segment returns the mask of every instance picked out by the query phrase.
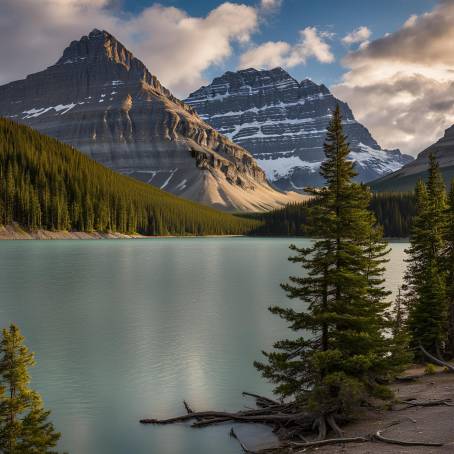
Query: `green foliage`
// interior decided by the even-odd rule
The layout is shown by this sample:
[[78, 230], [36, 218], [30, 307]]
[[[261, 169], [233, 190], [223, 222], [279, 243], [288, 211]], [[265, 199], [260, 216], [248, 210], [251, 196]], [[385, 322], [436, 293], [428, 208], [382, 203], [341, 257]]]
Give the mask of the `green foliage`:
[[451, 358], [454, 357], [454, 182], [453, 180], [449, 194], [447, 214], [446, 243], [444, 258], [444, 264], [446, 272], [446, 292], [448, 311], [448, 322], [447, 345], [446, 349], [448, 354]]
[[301, 265], [305, 271], [304, 276], [291, 276], [290, 282], [282, 285], [288, 297], [296, 303], [291, 308], [271, 307], [271, 312], [286, 320], [296, 337], [275, 342], [274, 351], [264, 354], [267, 361], [254, 363], [263, 376], [276, 385], [275, 392], [283, 397], [293, 396], [321, 414], [340, 414], [349, 417], [367, 396], [387, 395], [391, 394], [380, 384], [401, 367], [393, 354], [394, 340], [384, 333], [393, 327], [387, 313], [390, 305], [385, 300], [389, 293], [384, 288], [383, 272], [388, 248], [382, 237], [382, 232], [369, 208], [371, 195], [368, 187], [352, 182], [355, 174], [352, 162], [348, 161], [349, 147], [342, 130], [341, 114], [338, 107], [328, 128], [325, 146], [326, 161], [321, 165], [321, 173], [326, 181], [326, 187], [312, 191], [317, 200], [308, 210], [309, 224], [308, 233], [319, 238], [308, 248], [290, 247], [296, 253], [290, 260]]
[[411, 337], [408, 328], [408, 310], [404, 296], [407, 289], [406, 286], [402, 286], [398, 291], [398, 293], [389, 315], [391, 323], [391, 340], [393, 344], [391, 351], [392, 351], [392, 359], [395, 365], [409, 365], [413, 359], [413, 355], [409, 347]]
[[436, 373], [436, 367], [435, 365], [431, 363], [427, 363], [425, 367], [424, 372], [427, 375], [432, 375]]
[[401, 193], [395, 192], [384, 192], [380, 193], [373, 193], [371, 201], [370, 208], [375, 215], [379, 224], [383, 226], [385, 236], [389, 238], [401, 238], [408, 237], [410, 234], [412, 220], [416, 213], [416, 201], [414, 192]]
[[117, 174], [72, 148], [22, 125], [0, 118], [0, 225], [16, 222], [28, 229], [66, 230], [135, 233], [150, 235], [170, 235], [245, 234], [258, 226], [259, 222], [223, 213], [205, 206], [179, 198], [142, 182]]
[[409, 309], [408, 325], [412, 340], [412, 344], [415, 348], [420, 344], [427, 350], [436, 355], [440, 355], [446, 338], [447, 318], [446, 284], [446, 268], [443, 260], [447, 224], [446, 211], [446, 194], [444, 182], [440, 173], [438, 164], [432, 155], [430, 161], [430, 174], [427, 184], [420, 180], [416, 188], [417, 214], [414, 219], [408, 252], [409, 256], [405, 280], [408, 289], [406, 295], [407, 305]]
[[38, 393], [29, 388], [30, 378], [28, 368], [34, 365], [34, 356], [23, 343], [24, 339], [16, 325], [11, 325], [9, 329], [3, 329], [0, 345], [0, 452], [7, 454], [52, 454], [56, 453], [51, 448], [55, 447], [60, 437], [59, 433], [55, 432], [53, 425], [47, 419], [50, 412], [44, 410], [41, 399]]
[[[416, 211], [416, 206], [414, 193], [373, 193], [370, 203], [370, 209], [374, 214], [379, 224], [383, 226], [385, 236], [389, 238], [401, 238], [409, 236], [411, 223]], [[300, 203], [295, 203], [287, 205], [286, 207], [274, 210], [267, 213], [254, 215], [254, 218], [263, 222], [253, 234], [260, 235], [295, 236], [307, 236], [310, 229], [310, 220], [309, 216], [310, 208], [320, 201], [316, 198]]]

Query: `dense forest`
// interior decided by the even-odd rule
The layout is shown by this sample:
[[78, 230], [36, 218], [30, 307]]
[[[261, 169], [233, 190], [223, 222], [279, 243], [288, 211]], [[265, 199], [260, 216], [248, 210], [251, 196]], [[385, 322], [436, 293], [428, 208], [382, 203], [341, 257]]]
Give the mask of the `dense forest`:
[[[242, 234], [288, 236], [307, 236], [308, 210], [318, 201], [314, 199], [268, 212], [237, 216], [225, 213], [172, 195], [147, 184], [119, 174], [103, 166], [71, 147], [22, 125], [0, 117], [0, 225], [17, 223], [29, 230], [37, 229], [137, 233], [148, 235], [177, 235]], [[387, 237], [409, 237], [411, 223], [416, 211], [415, 197], [413, 193], [382, 192], [373, 194], [370, 206]]]
[[[413, 193], [374, 193], [371, 199], [370, 208], [375, 215], [379, 224], [383, 226], [385, 237], [408, 237], [412, 219], [416, 211], [415, 197]], [[308, 216], [309, 209], [318, 202], [314, 199], [303, 203], [291, 204], [283, 208], [274, 210], [267, 213], [250, 215], [256, 219], [262, 221], [254, 233], [260, 235], [293, 236], [302, 236], [307, 235], [307, 227], [310, 223]]]
[[258, 221], [234, 216], [172, 195], [147, 184], [113, 172], [71, 147], [22, 125], [0, 117], [0, 226], [15, 222], [30, 230], [38, 229], [138, 233], [149, 235], [176, 235], [245, 234], [257, 227]]

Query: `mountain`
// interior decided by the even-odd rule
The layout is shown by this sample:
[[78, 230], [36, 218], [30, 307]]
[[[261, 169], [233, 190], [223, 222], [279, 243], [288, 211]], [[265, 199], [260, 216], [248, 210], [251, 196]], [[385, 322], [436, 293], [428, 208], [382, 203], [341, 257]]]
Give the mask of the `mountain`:
[[416, 184], [419, 179], [427, 180], [428, 174], [429, 158], [430, 154], [434, 154], [438, 161], [447, 186], [449, 187], [454, 179], [454, 124], [450, 128], [446, 129], [443, 137], [420, 153], [415, 160], [401, 168], [400, 170], [370, 183], [371, 188], [376, 191], [400, 192], [411, 191], [415, 188]]
[[0, 114], [28, 125], [79, 149], [106, 166], [180, 196], [228, 210], [263, 210], [284, 204], [296, 198], [277, 191], [270, 187], [262, 170], [250, 154], [204, 122], [191, 107], [174, 97], [140, 61], [108, 32], [94, 29], [89, 35], [71, 43], [56, 64], [26, 78], [0, 87]]
[[356, 121], [348, 105], [334, 97], [326, 86], [317, 84], [308, 79], [298, 82], [280, 67], [270, 70], [247, 69], [234, 72], [227, 72], [222, 76], [214, 79], [210, 85], [202, 87], [190, 95], [184, 102], [193, 106], [200, 116], [220, 132], [252, 153], [275, 186], [284, 190], [294, 189], [300, 190], [309, 185], [320, 186], [323, 182], [318, 172], [320, 164], [324, 159], [323, 144], [327, 125], [335, 105], [339, 102], [344, 119], [344, 128], [352, 148], [351, 158], [357, 162], [358, 180], [369, 181], [398, 169], [414, 158], [401, 154], [399, 150], [382, 150], [366, 128]]
[[248, 233], [257, 226], [257, 222], [238, 217], [173, 195], [138, 180], [121, 175], [105, 167], [71, 147], [32, 129], [9, 120], [0, 118], [0, 191], [2, 195], [0, 202], [0, 225], [19, 224], [27, 229], [68, 230], [130, 233], [135, 232], [150, 235], [170, 235], [237, 234]]

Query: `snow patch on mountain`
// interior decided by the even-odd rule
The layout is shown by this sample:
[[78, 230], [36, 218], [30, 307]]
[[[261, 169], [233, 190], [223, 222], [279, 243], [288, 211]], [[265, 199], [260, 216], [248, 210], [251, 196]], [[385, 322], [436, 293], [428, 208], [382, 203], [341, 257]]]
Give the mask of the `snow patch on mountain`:
[[352, 151], [349, 155], [349, 159], [356, 162], [356, 165], [362, 167], [373, 167], [383, 174], [394, 172], [402, 167], [401, 163], [395, 160], [395, 158], [386, 151], [374, 149], [360, 142], [358, 146], [361, 151]]
[[287, 157], [280, 157], [273, 159], [257, 159], [259, 166], [264, 170], [267, 177], [272, 182], [284, 177], [290, 176], [295, 168], [303, 168], [312, 173], [317, 173], [320, 167], [320, 162], [313, 162], [303, 161], [299, 156], [289, 156]]
[[40, 116], [54, 109], [56, 113], [61, 112], [61, 116], [65, 114], [70, 110], [74, 108], [78, 104], [84, 104], [84, 102], [80, 102], [78, 103], [72, 103], [65, 105], [59, 104], [55, 106], [45, 107], [34, 108], [21, 112], [24, 114], [23, 119], [35, 118]]

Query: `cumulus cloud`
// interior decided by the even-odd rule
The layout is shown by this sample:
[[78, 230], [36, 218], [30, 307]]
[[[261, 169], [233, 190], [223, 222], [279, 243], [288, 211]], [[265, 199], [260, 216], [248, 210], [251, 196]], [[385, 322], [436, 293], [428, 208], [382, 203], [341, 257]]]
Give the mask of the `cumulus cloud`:
[[259, 11], [255, 8], [241, 4], [226, 2], [213, 9], [204, 17], [191, 17], [183, 10], [173, 7], [166, 7], [156, 4], [145, 9], [137, 15], [127, 15], [114, 7], [110, 0], [12, 0], [1, 0], [0, 5], [0, 40], [4, 43], [0, 48], [0, 59], [3, 63], [0, 69], [0, 83], [21, 78], [54, 63], [60, 56], [64, 48], [71, 40], [78, 39], [93, 28], [106, 29], [121, 41], [157, 75], [160, 80], [178, 95], [182, 96], [192, 89], [198, 88], [203, 82], [203, 72], [212, 65], [220, 63], [232, 54], [234, 42], [246, 43], [257, 28]]
[[342, 38], [342, 42], [347, 45], [351, 45], [357, 43], [363, 43], [367, 41], [371, 35], [371, 32], [369, 28], [365, 26], [361, 26], [351, 32], [344, 37]]
[[290, 68], [305, 63], [310, 58], [314, 58], [323, 63], [330, 63], [334, 61], [334, 56], [327, 41], [332, 35], [328, 33], [318, 31], [316, 27], [307, 27], [299, 32], [299, 41], [293, 45], [283, 41], [274, 42], [270, 41], [251, 48], [241, 55], [239, 67], [244, 68], [250, 67], [269, 68], [280, 66]]
[[454, 1], [444, 0], [430, 12], [417, 16], [411, 16], [399, 30], [369, 43], [357, 51], [349, 53], [344, 60], [344, 64], [349, 68], [340, 84], [333, 88], [334, 94], [349, 102], [358, 119], [366, 124], [381, 144], [389, 148], [400, 147], [403, 151], [415, 154], [433, 142], [443, 134], [444, 129], [454, 123], [454, 54], [452, 50], [454, 39]]

